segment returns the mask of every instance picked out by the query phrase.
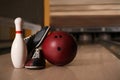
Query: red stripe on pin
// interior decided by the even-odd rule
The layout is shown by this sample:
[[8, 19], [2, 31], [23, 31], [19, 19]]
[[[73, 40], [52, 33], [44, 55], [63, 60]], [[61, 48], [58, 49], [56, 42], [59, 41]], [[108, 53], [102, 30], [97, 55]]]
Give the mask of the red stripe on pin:
[[21, 34], [23, 32], [21, 31], [16, 31], [16, 33]]

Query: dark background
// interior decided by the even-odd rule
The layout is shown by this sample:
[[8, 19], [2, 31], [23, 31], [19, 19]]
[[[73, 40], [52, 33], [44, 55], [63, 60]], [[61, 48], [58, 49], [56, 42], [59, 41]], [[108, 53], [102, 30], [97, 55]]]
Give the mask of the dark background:
[[44, 14], [43, 11], [44, 13], [43, 8], [43, 0], [0, 0], [0, 16], [2, 17], [13, 18], [13, 19], [17, 17], [22, 17], [23, 19], [28, 21], [34, 23], [38, 24], [43, 25], [43, 20], [44, 16], [42, 15]]

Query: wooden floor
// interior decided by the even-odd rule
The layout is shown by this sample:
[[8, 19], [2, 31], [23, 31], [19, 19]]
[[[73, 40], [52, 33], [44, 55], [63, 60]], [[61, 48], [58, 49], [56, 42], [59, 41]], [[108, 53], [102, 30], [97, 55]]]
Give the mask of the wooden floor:
[[55, 66], [51, 64], [47, 63], [47, 65], [45, 69], [41, 70], [37, 70], [19, 69], [14, 69], [11, 62], [10, 55], [11, 54], [8, 54], [0, 55], [0, 80], [120, 80], [120, 60], [118, 59], [106, 49], [102, 46], [98, 44], [94, 44], [92, 45], [85, 45], [79, 46], [76, 58], [75, 57], [74, 61], [67, 65], [62, 67]]

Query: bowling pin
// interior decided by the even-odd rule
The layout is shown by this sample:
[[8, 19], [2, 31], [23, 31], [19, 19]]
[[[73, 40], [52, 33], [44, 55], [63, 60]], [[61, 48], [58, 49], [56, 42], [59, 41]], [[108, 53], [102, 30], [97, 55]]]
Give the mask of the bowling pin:
[[16, 33], [15, 38], [12, 44], [11, 49], [11, 57], [13, 65], [15, 68], [23, 68], [25, 64], [27, 56], [27, 49], [26, 45], [22, 36], [22, 19], [18, 17], [19, 18], [16, 18], [14, 22], [15, 24]]

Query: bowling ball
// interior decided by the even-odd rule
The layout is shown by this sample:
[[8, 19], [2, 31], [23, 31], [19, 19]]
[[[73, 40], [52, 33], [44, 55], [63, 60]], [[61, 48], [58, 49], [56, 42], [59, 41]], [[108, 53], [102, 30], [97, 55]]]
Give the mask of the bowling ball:
[[61, 66], [65, 65], [69, 63], [75, 58], [77, 50], [77, 45], [73, 37], [68, 33], [61, 31], [53, 31], [55, 32], [51, 32], [45, 39], [42, 44], [43, 53], [46, 59], [51, 63], [55, 65]]

